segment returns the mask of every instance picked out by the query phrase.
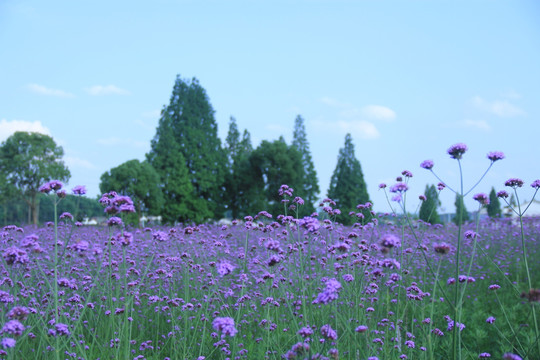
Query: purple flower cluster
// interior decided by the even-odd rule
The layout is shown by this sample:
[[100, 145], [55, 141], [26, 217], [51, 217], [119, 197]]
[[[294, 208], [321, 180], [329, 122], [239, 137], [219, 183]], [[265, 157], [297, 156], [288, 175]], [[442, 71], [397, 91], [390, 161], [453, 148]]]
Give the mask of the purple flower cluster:
[[468, 150], [467, 146], [463, 143], [457, 143], [459, 144], [452, 145], [447, 151], [451, 158], [456, 159], [461, 159], [463, 154]]
[[234, 319], [230, 317], [219, 317], [215, 318], [212, 324], [213, 328], [217, 331], [221, 331], [222, 332], [222, 336], [231, 336], [231, 337], [235, 336], [238, 332], [237, 328], [236, 330]]
[[334, 278], [326, 280], [325, 286], [325, 290], [318, 294], [316, 299], [311, 302], [314, 304], [326, 304], [338, 298], [338, 294], [342, 287], [341, 283]]

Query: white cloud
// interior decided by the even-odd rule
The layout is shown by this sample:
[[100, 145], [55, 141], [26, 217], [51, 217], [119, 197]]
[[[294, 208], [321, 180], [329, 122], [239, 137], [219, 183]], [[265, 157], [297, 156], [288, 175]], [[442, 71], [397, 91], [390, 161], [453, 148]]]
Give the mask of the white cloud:
[[518, 107], [505, 100], [501, 101], [494, 101], [490, 102], [476, 95], [472, 100], [474, 106], [483, 111], [490, 113], [499, 117], [514, 117], [524, 115], [526, 114], [525, 111]]
[[105, 146], [130, 146], [138, 148], [142, 148], [146, 147], [149, 143], [142, 141], [137, 141], [132, 139], [115, 137], [111, 137], [107, 138], [102, 138], [97, 140], [98, 143]]
[[27, 87], [29, 90], [35, 93], [48, 96], [51, 96], [67, 98], [72, 98], [76, 96], [66, 91], [65, 91], [57, 89], [48, 88], [44, 86], [37, 84], [29, 84]]
[[393, 121], [395, 119], [396, 115], [394, 111], [387, 107], [378, 105], [369, 105], [362, 108], [363, 113], [367, 116], [371, 118], [389, 121]]
[[96, 85], [88, 88], [85, 88], [85, 91], [89, 94], [93, 96], [112, 95], [130, 95], [130, 92], [124, 89], [122, 89], [114, 85], [108, 85], [104, 86], [100, 85]]
[[66, 156], [65, 155], [64, 160], [68, 168], [75, 168], [96, 169], [96, 166], [87, 160], [76, 157], [70, 156]]
[[42, 125], [40, 121], [35, 121], [33, 122], [21, 120], [15, 120], [9, 121], [5, 119], [0, 119], [0, 141], [3, 141], [17, 131], [31, 132], [35, 132], [51, 136], [51, 133], [49, 129]]
[[327, 133], [339, 133], [340, 135], [344, 135], [349, 132], [353, 138], [370, 139], [375, 139], [380, 137], [380, 134], [374, 124], [368, 121], [362, 120], [346, 120], [330, 121], [330, 122], [318, 120], [311, 121], [311, 123], [316, 131]]
[[491, 127], [486, 120], [476, 120], [466, 119], [458, 123], [458, 126], [466, 128], [473, 128], [485, 131], [491, 131]]

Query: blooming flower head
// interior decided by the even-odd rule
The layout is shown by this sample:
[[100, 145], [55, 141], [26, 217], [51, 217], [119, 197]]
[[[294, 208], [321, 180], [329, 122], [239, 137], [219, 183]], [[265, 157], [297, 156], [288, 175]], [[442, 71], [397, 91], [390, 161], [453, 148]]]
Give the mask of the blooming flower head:
[[513, 188], [522, 187], [524, 183], [524, 181], [520, 179], [516, 178], [510, 178], [505, 182], [505, 186], [511, 187]]
[[212, 324], [213, 328], [217, 331], [221, 331], [222, 332], [222, 336], [231, 336], [231, 337], [235, 336], [238, 332], [238, 331], [235, 327], [234, 319], [230, 317], [216, 317], [213, 322]]
[[72, 193], [76, 195], [83, 195], [87, 193], [86, 187], [83, 185], [77, 185], [72, 189]]
[[9, 334], [13, 336], [21, 336], [24, 331], [25, 327], [24, 326], [19, 320], [11, 320], [7, 322], [6, 322], [3, 327], [1, 332], [7, 334]]
[[338, 336], [337, 337], [337, 333], [334, 329], [330, 328], [332, 327], [328, 324], [321, 326], [321, 333], [323, 336], [324, 337], [328, 339], [336, 340]]
[[434, 244], [434, 250], [436, 253], [443, 254], [448, 254], [451, 250], [451, 246], [448, 244], [443, 242], [443, 243]]
[[406, 177], [410, 178], [414, 176], [413, 175], [410, 171], [406, 170], [403, 170], [401, 174]]
[[314, 304], [326, 304], [338, 298], [338, 294], [342, 287], [341, 283], [334, 278], [328, 279], [325, 284], [327, 286], [323, 292], [319, 293], [316, 299], [311, 302]]
[[509, 196], [509, 195], [506, 191], [502, 190], [502, 191], [497, 192], [497, 197], [500, 198], [508, 198]]
[[539, 189], [540, 187], [540, 179], [535, 180], [532, 184], [531, 182], [531, 187], [536, 188], [534, 189]]
[[491, 354], [486, 352], [479, 354], [478, 358], [490, 358], [491, 356]]
[[522, 358], [518, 355], [510, 353], [505, 353], [502, 358], [504, 360], [522, 360]]
[[408, 185], [402, 182], [400, 182], [390, 187], [390, 192], [394, 193], [399, 192], [404, 192], [408, 190]]
[[494, 152], [490, 152], [487, 154], [487, 158], [491, 160], [493, 162], [504, 159], [505, 157], [504, 153], [503, 152], [493, 151]]
[[386, 234], [381, 238], [380, 245], [386, 248], [400, 247], [401, 243], [400, 239], [396, 236], [392, 234]]
[[305, 338], [306, 338], [312, 335], [313, 334], [313, 330], [309, 327], [302, 327], [298, 332], [298, 334]]
[[452, 145], [447, 151], [451, 158], [457, 159], [461, 159], [463, 154], [468, 150], [466, 149], [468, 149], [466, 145], [462, 143], [457, 143], [459, 144]]
[[217, 265], [217, 272], [220, 276], [224, 276], [230, 274], [234, 270], [234, 266], [227, 262], [223, 261]]
[[59, 219], [63, 220], [64, 219], [68, 219], [73, 220], [73, 216], [72, 214], [68, 212], [65, 212], [60, 215]]
[[368, 327], [364, 325], [362, 325], [358, 326], [355, 330], [356, 332], [363, 333], [367, 331], [368, 329]]
[[434, 167], [434, 162], [431, 160], [424, 160], [420, 165], [420, 167], [425, 169], [430, 170]]
[[15, 347], [16, 341], [15, 339], [11, 338], [2, 338], [2, 341], [1, 339], [0, 344], [4, 349], [11, 348]]
[[62, 335], [66, 335], [66, 336], [70, 335], [70, 333], [68, 325], [60, 323], [56, 323], [55, 326], [56, 334]]
[[428, 200], [427, 199], [425, 195], [419, 195], [419, 200], [424, 201]]
[[490, 201], [488, 195], [487, 195], [484, 193], [478, 193], [473, 196], [473, 199], [477, 201], [482, 205], [489, 205]]
[[487, 323], [492, 324], [495, 322], [496, 318], [492, 316], [491, 316], [487, 318], [486, 321]]
[[388, 186], [384, 183], [380, 183], [382, 184], [379, 184], [379, 189], [383, 189], [387, 187]]
[[118, 217], [111, 217], [107, 222], [108, 226], [114, 226], [116, 225], [121, 226], [122, 224], [122, 219]]
[[441, 182], [439, 182], [437, 186], [438, 190], [441, 191], [447, 186], [443, 183]]

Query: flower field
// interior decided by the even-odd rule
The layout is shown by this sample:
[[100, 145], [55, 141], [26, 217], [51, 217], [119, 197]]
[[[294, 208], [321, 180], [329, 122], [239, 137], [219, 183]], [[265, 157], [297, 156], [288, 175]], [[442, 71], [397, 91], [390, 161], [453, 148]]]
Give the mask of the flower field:
[[[3, 318], [1, 357], [7, 359], [329, 359], [447, 359], [453, 354], [454, 333], [460, 337], [459, 358], [538, 359], [538, 336], [532, 312], [538, 312], [539, 292], [528, 287], [521, 238], [522, 231], [534, 287], [538, 289], [540, 219], [523, 218], [523, 224], [508, 219], [492, 220], [466, 225], [461, 229], [452, 224], [432, 225], [398, 216], [384, 215], [364, 225], [345, 227], [332, 222], [332, 203], [329, 199], [321, 216], [301, 219], [288, 215], [272, 216], [266, 213], [227, 225], [174, 226], [139, 229], [126, 228], [119, 217], [111, 221], [107, 227], [85, 227], [75, 223], [64, 213], [57, 224], [51, 223], [41, 228], [6, 226], [1, 234], [3, 260], [0, 296]], [[455, 277], [456, 253], [461, 231], [459, 277]], [[455, 319], [454, 296], [457, 287], [460, 306], [459, 319]]]

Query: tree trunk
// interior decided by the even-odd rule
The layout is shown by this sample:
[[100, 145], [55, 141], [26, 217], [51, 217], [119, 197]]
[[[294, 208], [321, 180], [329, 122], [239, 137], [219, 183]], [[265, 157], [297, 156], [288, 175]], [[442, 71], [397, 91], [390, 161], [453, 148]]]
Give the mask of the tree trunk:
[[31, 198], [31, 206], [30, 206], [32, 214], [32, 222], [35, 226], [36, 225], [38, 224], [39, 212], [39, 198], [38, 200], [36, 195], [32, 200]]

